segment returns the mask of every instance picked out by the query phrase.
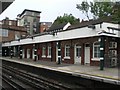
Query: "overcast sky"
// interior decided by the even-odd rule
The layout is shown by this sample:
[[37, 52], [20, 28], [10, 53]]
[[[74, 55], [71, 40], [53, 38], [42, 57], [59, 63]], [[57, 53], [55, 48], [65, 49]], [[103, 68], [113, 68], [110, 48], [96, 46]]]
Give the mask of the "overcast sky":
[[16, 18], [18, 14], [23, 13], [21, 12], [25, 9], [28, 9], [40, 11], [43, 12], [39, 15], [41, 16], [40, 20], [41, 22], [46, 21], [48, 21], [53, 22], [57, 17], [58, 16], [63, 16], [64, 14], [65, 13], [70, 14], [70, 13], [77, 18], [84, 19], [85, 19], [85, 16], [83, 15], [82, 14], [77, 8], [76, 10], [76, 4], [78, 4], [82, 2], [82, 0], [15, 0], [0, 16], [0, 20], [4, 19], [5, 17], [9, 17], [10, 19], [14, 19]]

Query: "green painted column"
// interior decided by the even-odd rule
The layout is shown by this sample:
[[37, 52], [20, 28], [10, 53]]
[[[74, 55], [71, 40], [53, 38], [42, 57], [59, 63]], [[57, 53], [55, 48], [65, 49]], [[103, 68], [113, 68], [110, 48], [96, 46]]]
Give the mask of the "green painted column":
[[4, 54], [5, 52], [5, 58], [7, 55], [7, 51], [5, 47]]
[[13, 55], [13, 47], [11, 45], [10, 50], [10, 56], [12, 59]]
[[22, 59], [22, 46], [19, 46], [19, 51], [20, 53], [19, 57], [20, 55], [20, 59]]
[[56, 42], [58, 49], [58, 60], [57, 64], [61, 64], [61, 44], [59, 40], [58, 42]]
[[104, 38], [106, 37], [100, 37], [100, 70], [104, 70], [104, 57], [105, 45], [105, 39]]
[[33, 44], [34, 52], [34, 61], [37, 61], [37, 45], [35, 44]]

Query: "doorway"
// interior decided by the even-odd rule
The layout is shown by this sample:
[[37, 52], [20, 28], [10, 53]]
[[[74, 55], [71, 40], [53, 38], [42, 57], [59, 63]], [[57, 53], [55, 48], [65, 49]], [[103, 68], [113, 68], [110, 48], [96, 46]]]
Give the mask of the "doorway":
[[84, 56], [85, 59], [84, 64], [90, 64], [90, 44], [85, 44], [85, 58]]
[[77, 64], [81, 64], [81, 46], [79, 45], [75, 45], [74, 50], [74, 58], [75, 62], [73, 63]]
[[29, 60], [30, 56], [30, 49], [27, 49], [27, 57]]

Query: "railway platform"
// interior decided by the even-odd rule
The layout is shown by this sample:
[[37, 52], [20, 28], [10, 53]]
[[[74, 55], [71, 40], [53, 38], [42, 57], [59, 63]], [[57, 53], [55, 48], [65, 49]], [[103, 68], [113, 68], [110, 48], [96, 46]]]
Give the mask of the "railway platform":
[[59, 66], [57, 63], [53, 62], [40, 60], [34, 61], [31, 59], [21, 59], [13, 57], [14, 58], [6, 57], [1, 57], [2, 60], [5, 60], [18, 63], [25, 64], [32, 66], [38, 67], [39, 68], [43, 68], [57, 71], [71, 74], [74, 76], [82, 77], [95, 80], [99, 80], [98, 81], [110, 83], [120, 85], [120, 72], [118, 68], [106, 68], [102, 71], [100, 70], [98, 66], [81, 65], [79, 64], [69, 64], [61, 63]]

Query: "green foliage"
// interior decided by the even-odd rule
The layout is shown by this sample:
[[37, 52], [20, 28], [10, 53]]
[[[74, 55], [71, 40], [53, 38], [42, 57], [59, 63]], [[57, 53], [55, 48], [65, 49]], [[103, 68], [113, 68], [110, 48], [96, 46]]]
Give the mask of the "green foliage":
[[75, 24], [79, 23], [79, 19], [76, 19], [72, 14], [68, 15], [69, 14], [65, 14], [62, 16], [58, 16], [56, 20], [55, 19], [54, 24], [58, 24], [65, 23], [69, 22], [71, 24]]
[[83, 1], [81, 4], [77, 4], [76, 7], [78, 9], [84, 13], [85, 15], [85, 17], [86, 15], [89, 21], [89, 17], [88, 12], [91, 12], [93, 15], [93, 19], [102, 18], [107, 17], [105, 16], [110, 16], [114, 19], [113, 20], [119, 21], [117, 22], [120, 22], [120, 2], [99, 2], [100, 1], [98, 0], [98, 2], [88, 2]]
[[80, 10], [80, 12], [81, 10], [83, 14], [84, 13], [87, 17], [89, 21], [89, 14], [88, 16], [89, 7], [90, 7], [88, 3], [88, 2], [83, 1], [81, 4], [77, 4], [77, 7], [76, 8]]
[[111, 16], [112, 14], [113, 3], [111, 2], [93, 2], [95, 3], [91, 2], [90, 3], [90, 7], [91, 11], [90, 9], [91, 13], [95, 16], [92, 17], [97, 18], [102, 18], [107, 16]]
[[113, 8], [113, 14], [112, 17], [113, 15], [113, 19], [116, 23], [120, 24], [120, 2], [116, 2]]

